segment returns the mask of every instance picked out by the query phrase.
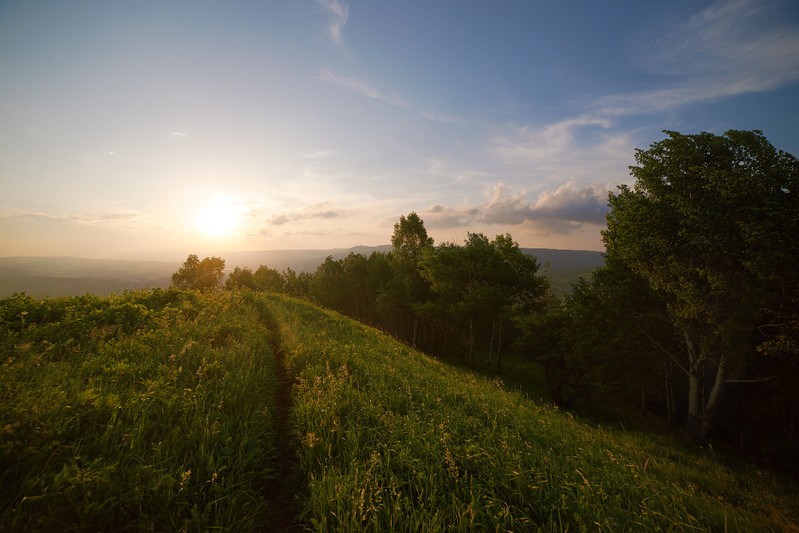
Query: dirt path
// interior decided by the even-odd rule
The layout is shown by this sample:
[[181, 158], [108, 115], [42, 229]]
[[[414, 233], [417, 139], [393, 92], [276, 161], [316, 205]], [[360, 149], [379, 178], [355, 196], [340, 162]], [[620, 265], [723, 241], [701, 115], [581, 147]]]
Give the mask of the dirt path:
[[288, 369], [285, 352], [281, 340], [281, 326], [263, 300], [253, 302], [258, 312], [261, 322], [270, 334], [270, 347], [273, 353], [278, 381], [274, 409], [274, 425], [276, 450], [274, 479], [266, 491], [265, 496], [268, 505], [273, 512], [271, 524], [265, 524], [264, 530], [277, 532], [306, 530], [299, 520], [299, 510], [298, 497], [302, 489], [302, 479], [296, 466], [296, 439], [292, 431], [291, 416], [291, 392], [294, 380]]
[[270, 503], [275, 511], [275, 522], [269, 526], [270, 531], [298, 531], [304, 529], [297, 519], [299, 515], [297, 497], [301, 485], [296, 466], [294, 436], [292, 431], [290, 417], [292, 378], [288, 372], [285, 360], [285, 354], [280, 346], [273, 347], [279, 381], [275, 406], [275, 416], [274, 425], [277, 447], [275, 480], [269, 492]]

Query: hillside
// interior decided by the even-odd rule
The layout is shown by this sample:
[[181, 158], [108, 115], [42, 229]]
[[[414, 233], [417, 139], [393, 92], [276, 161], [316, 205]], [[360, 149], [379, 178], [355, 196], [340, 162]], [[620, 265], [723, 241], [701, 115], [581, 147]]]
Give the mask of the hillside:
[[506, 389], [501, 382], [483, 379], [416, 352], [377, 331], [310, 304], [280, 296], [229, 292], [209, 295], [169, 290], [140, 292], [119, 297], [40, 300], [18, 297], [0, 302], [0, 328], [3, 356], [0, 386], [4, 400], [0, 409], [0, 528], [11, 532], [35, 529], [107, 530], [111, 529], [204, 530], [220, 526], [240, 530], [278, 530], [293, 526], [320, 531], [490, 530], [788, 530], [799, 522], [799, 490], [796, 485], [750, 464], [646, 434], [588, 425], [564, 412]]

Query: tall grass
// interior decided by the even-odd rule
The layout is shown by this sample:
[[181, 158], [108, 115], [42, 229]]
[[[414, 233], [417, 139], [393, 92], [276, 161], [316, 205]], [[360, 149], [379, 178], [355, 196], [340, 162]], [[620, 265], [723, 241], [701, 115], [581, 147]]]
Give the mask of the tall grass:
[[219, 527], [249, 531], [269, 523], [272, 511], [263, 495], [274, 478], [273, 410], [276, 382], [269, 334], [260, 312], [240, 295], [230, 293], [204, 296], [194, 293], [158, 290], [108, 298], [91, 297], [36, 300], [19, 295], [0, 302], [2, 364], [0, 371], [0, 529], [5, 530], [204, 530]]
[[549, 405], [532, 402], [496, 383], [439, 363], [357, 323], [297, 301], [274, 297], [270, 305], [281, 324], [288, 364], [297, 378], [293, 399], [299, 465], [308, 481], [302, 499], [302, 520], [315, 531], [566, 530], [708, 530], [751, 531], [792, 529], [799, 515], [799, 493], [796, 486], [746, 464], [732, 471], [711, 453], [658, 440], [656, 436], [590, 427]]
[[[298, 524], [317, 531], [566, 530], [725, 530], [734, 531], [795, 530], [799, 514], [799, 489], [793, 484], [748, 464], [729, 466], [711, 451], [679, 446], [647, 434], [591, 427], [543, 402], [534, 402], [498, 382], [442, 364], [351, 320], [292, 299], [244, 292], [206, 295], [167, 289], [106, 298], [91, 297], [37, 300], [18, 295], [0, 302], [0, 531], [139, 530], [174, 531], [236, 530], [273, 530]], [[293, 474], [303, 482], [297, 495], [281, 477]], [[281, 391], [287, 373], [293, 380], [290, 406]], [[286, 506], [297, 500], [299, 517], [287, 517]]]

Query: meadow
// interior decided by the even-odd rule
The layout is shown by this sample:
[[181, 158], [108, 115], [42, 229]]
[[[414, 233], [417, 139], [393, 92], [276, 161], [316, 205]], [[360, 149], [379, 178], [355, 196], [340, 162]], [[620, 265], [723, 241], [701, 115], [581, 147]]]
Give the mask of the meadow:
[[230, 291], [205, 295], [169, 289], [130, 293], [107, 298], [87, 297], [37, 300], [19, 295], [0, 302], [2, 361], [0, 377], [0, 527], [4, 530], [178, 530], [453, 531], [587, 531], [785, 531], [799, 528], [799, 490], [796, 483], [760, 467], [707, 448], [699, 449], [659, 435], [590, 424], [499, 381], [451, 366], [413, 350], [385, 334], [334, 313], [286, 296]]

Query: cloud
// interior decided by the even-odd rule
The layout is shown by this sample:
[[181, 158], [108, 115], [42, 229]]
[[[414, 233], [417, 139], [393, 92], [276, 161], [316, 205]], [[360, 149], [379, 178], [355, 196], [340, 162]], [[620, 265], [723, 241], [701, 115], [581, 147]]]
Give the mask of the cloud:
[[569, 181], [554, 189], [543, 192], [533, 201], [528, 201], [524, 192], [508, 195], [502, 183], [496, 184], [489, 199], [485, 202], [476, 206], [447, 207], [439, 204], [421, 212], [420, 215], [431, 228], [454, 228], [476, 224], [512, 226], [524, 225], [542, 235], [554, 233], [566, 234], [579, 230], [584, 224], [603, 225], [608, 211], [607, 201], [608, 185], [581, 185], [574, 181]]
[[319, 0], [321, 6], [330, 17], [330, 21], [327, 27], [328, 36], [332, 42], [338, 46], [344, 46], [343, 33], [344, 27], [347, 23], [349, 7], [346, 2], [341, 2], [337, 0]]
[[585, 116], [571, 118], [547, 125], [541, 128], [534, 128], [527, 126], [517, 128], [511, 134], [498, 136], [491, 140], [489, 144], [489, 151], [500, 156], [509, 161], [524, 161], [573, 157], [576, 138], [580, 130], [590, 127], [610, 128], [611, 124], [607, 118]]
[[409, 104], [396, 94], [388, 95], [381, 92], [367, 82], [335, 73], [322, 67], [316, 77], [321, 80], [333, 83], [363, 96], [385, 102], [398, 107], [408, 108]]
[[452, 208], [443, 206], [439, 204], [421, 212], [421, 215], [424, 220], [426, 225], [431, 228], [454, 228], [471, 225], [481, 213], [479, 207], [470, 207]]
[[325, 150], [315, 150], [307, 152], [302, 155], [303, 159], [310, 160], [316, 160], [336, 156], [337, 152], [333, 150]]
[[721, 0], [675, 26], [662, 37], [643, 47], [639, 61], [643, 68], [661, 77], [658, 89], [626, 94], [609, 95], [596, 101], [589, 111], [602, 116], [617, 116], [656, 113], [694, 103], [757, 92], [770, 91], [799, 81], [799, 25], [783, 17], [782, 21], [774, 24], [775, 13], [769, 9], [780, 4], [749, 0]]
[[64, 217], [52, 215], [44, 213], [34, 212], [18, 212], [16, 213], [0, 213], [0, 219], [5, 220], [63, 220]]
[[60, 222], [58, 223], [71, 222], [83, 225], [113, 226], [120, 227], [133, 227], [138, 225], [142, 218], [141, 214], [127, 211], [115, 212], [88, 211], [83, 213], [58, 215], [39, 212], [30, 212], [0, 213], [0, 219], [5, 220]]
[[308, 206], [298, 211], [291, 213], [284, 213], [273, 216], [268, 222], [271, 226], [280, 226], [300, 221], [304, 221], [318, 219], [326, 220], [336, 218], [340, 216], [340, 212], [336, 210], [332, 209], [329, 202]]
[[444, 124], [454, 124], [462, 122], [458, 118], [448, 114], [433, 110], [431, 111], [420, 111], [419, 115], [426, 119]]

